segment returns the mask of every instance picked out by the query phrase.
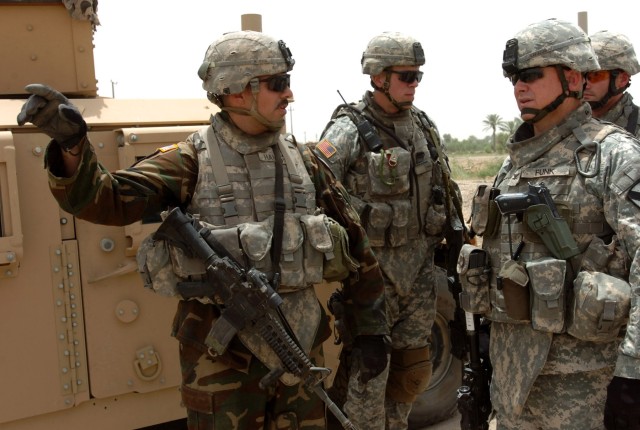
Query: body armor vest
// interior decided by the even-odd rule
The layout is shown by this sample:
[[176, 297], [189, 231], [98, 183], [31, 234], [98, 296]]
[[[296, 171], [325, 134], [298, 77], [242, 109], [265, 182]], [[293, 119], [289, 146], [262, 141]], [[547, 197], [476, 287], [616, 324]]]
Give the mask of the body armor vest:
[[[427, 214], [431, 205], [442, 204], [442, 175], [434, 147], [441, 142], [433, 142], [433, 136], [420, 120], [418, 110], [413, 108], [393, 116], [382, 116], [362, 102], [357, 107], [370, 114], [395, 136], [392, 136], [378, 127], [377, 133], [383, 145], [383, 149], [377, 153], [365, 151], [345, 177], [345, 183], [350, 192], [365, 204], [365, 208], [358, 208], [364, 220], [373, 247], [389, 246], [394, 247], [404, 245], [411, 239], [416, 239], [427, 230]], [[434, 203], [434, 189], [437, 185], [440, 189], [438, 197]]]

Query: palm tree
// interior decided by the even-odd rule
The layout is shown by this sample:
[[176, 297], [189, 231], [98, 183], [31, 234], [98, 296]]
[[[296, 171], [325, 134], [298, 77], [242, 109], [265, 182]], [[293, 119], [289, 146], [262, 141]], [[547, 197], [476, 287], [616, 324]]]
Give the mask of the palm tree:
[[482, 121], [486, 128], [482, 129], [486, 131], [491, 129], [492, 133], [491, 148], [494, 153], [496, 150], [496, 131], [504, 122], [501, 117], [497, 114], [490, 114]]
[[509, 136], [513, 135], [517, 129], [523, 122], [521, 118], [519, 117], [513, 117], [515, 118], [511, 121], [503, 121], [500, 125], [499, 123], [498, 127], [500, 130], [509, 134]]

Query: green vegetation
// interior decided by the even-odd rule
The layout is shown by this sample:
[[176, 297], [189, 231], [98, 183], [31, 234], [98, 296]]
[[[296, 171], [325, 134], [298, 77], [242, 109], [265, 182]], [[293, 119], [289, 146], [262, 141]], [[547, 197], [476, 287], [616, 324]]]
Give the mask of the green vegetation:
[[476, 155], [460, 156], [456, 154], [450, 154], [449, 160], [452, 171], [452, 177], [456, 180], [471, 180], [482, 179], [486, 180], [495, 176], [507, 154], [496, 154], [493, 156], [484, 156]]

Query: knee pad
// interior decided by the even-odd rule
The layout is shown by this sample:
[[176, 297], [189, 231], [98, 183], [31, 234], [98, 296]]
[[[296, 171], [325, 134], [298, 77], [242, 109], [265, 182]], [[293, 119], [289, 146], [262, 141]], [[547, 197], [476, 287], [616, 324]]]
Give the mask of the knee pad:
[[386, 390], [386, 395], [396, 401], [406, 403], [411, 403], [425, 390], [429, 383], [432, 373], [433, 365], [430, 359], [430, 350], [428, 345], [422, 348], [406, 350], [392, 350], [391, 357], [389, 375]]
[[274, 420], [269, 424], [269, 430], [299, 430], [300, 426], [299, 425], [298, 419], [295, 413], [291, 411], [285, 411], [275, 416]]

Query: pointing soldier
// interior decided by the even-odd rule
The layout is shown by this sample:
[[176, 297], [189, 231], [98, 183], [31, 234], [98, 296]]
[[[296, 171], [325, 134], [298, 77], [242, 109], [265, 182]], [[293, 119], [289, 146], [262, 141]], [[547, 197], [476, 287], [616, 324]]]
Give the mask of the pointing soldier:
[[[53, 139], [47, 148], [46, 161], [52, 193], [64, 209], [81, 219], [100, 224], [125, 225], [173, 207], [188, 211], [199, 223], [208, 227], [226, 251], [249, 267], [260, 269], [283, 300], [281, 309], [304, 351], [317, 367], [323, 364], [321, 344], [329, 335], [326, 317], [311, 287], [324, 279], [344, 280], [344, 292], [354, 309], [354, 337], [382, 338], [387, 332], [382, 305], [383, 288], [379, 270], [358, 219], [330, 173], [311, 152], [297, 145], [292, 135], [281, 135], [289, 99], [293, 98], [289, 74], [295, 63], [285, 43], [253, 31], [230, 32], [210, 45], [198, 72], [209, 99], [220, 108], [208, 126], [192, 134], [185, 141], [159, 150], [129, 168], [110, 173], [100, 166], [87, 134], [87, 125], [76, 108], [58, 91], [37, 83], [26, 88], [32, 94], [17, 117], [20, 125], [30, 121]], [[250, 334], [240, 329], [222, 353], [212, 350], [207, 334], [231, 304], [204, 297], [180, 301], [171, 334], [179, 340], [182, 375], [181, 391], [190, 429], [324, 429], [324, 405], [308, 387], [285, 375], [263, 389], [260, 382], [273, 370], [274, 350], [263, 351]], [[175, 281], [203, 282], [179, 252], [171, 250], [168, 266], [152, 269], [151, 262], [166, 249], [160, 240], [146, 240], [137, 257], [147, 285], [155, 291], [184, 298]], [[345, 232], [349, 234], [350, 251], [360, 264], [353, 264], [347, 251], [338, 249], [346, 242]], [[370, 369], [374, 373], [383, 371], [387, 357], [382, 353], [379, 369]], [[341, 220], [342, 227], [322, 212]]]

